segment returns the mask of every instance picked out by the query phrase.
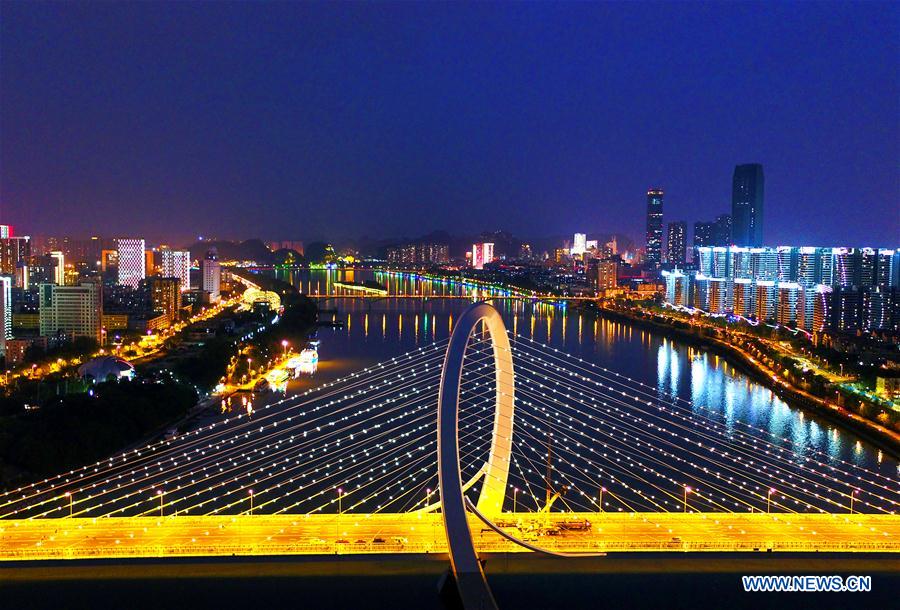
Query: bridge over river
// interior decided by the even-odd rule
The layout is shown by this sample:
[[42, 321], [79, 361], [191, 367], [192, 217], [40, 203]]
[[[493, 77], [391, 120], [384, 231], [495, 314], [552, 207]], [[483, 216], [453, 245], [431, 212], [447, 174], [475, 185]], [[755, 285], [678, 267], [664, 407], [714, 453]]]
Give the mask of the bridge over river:
[[477, 555], [485, 553], [538, 553], [562, 558], [632, 552], [711, 553], [895, 553], [900, 551], [900, 493], [895, 468], [878, 471], [807, 448], [797, 451], [791, 439], [744, 421], [720, 418], [709, 406], [658, 393], [655, 388], [508, 331], [492, 307], [475, 303], [457, 322], [452, 336], [247, 413], [221, 418], [178, 437], [149, 444], [0, 495], [0, 561], [97, 558], [448, 553], [464, 605], [488, 608], [494, 603]]

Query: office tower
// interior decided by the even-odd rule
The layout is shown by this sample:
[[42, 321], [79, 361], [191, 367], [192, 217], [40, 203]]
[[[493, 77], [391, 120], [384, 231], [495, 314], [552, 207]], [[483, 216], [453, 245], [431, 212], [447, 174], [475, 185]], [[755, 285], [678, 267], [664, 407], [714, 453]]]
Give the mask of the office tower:
[[686, 236], [687, 224], [683, 221], [669, 223], [667, 227], [667, 262], [671, 264], [682, 265], [686, 264]]
[[180, 310], [182, 306], [182, 297], [180, 283], [180, 279], [175, 277], [154, 277], [149, 279], [149, 287], [151, 299], [151, 306], [154, 311], [164, 314], [168, 320], [168, 324], [171, 324], [178, 320]]
[[733, 176], [732, 203], [732, 241], [735, 245], [742, 246], [759, 247], [763, 245], [764, 199], [764, 184], [763, 167], [759, 164], [736, 165]]
[[23, 237], [14, 237], [0, 238], [0, 274], [13, 276], [15, 274], [15, 270], [18, 264], [22, 261], [26, 261], [32, 255], [30, 237], [25, 236]]
[[0, 225], [0, 239], [5, 239], [13, 236], [13, 230], [12, 226], [8, 225]]
[[699, 248], [704, 247], [709, 247], [717, 244], [714, 243], [714, 235], [715, 223], [702, 221], [694, 222], [693, 243], [693, 261], [695, 264], [699, 262]]
[[722, 214], [717, 216], [713, 224], [713, 245], [720, 246], [727, 246], [732, 245], [732, 216], [729, 214]]
[[494, 243], [487, 242], [473, 244], [472, 255], [472, 266], [476, 269], [483, 269], [485, 264], [492, 262], [494, 257]]
[[611, 258], [602, 260], [598, 263], [598, 290], [609, 290], [617, 288], [617, 277], [619, 262], [616, 258]]
[[582, 233], [574, 233], [573, 245], [570, 251], [571, 255], [574, 256], [578, 255], [579, 256], [584, 254], [587, 248], [586, 245], [587, 238], [586, 234]]
[[647, 193], [646, 230], [646, 248], [645, 263], [651, 268], [657, 268], [661, 262], [661, 256], [663, 233], [663, 204], [664, 192], [660, 189], [656, 189], [650, 188]]
[[12, 288], [12, 278], [5, 276], [0, 276], [0, 324], [3, 324], [0, 328], [0, 354], [6, 355], [6, 339], [13, 339], [12, 328], [12, 300], [11, 296]]
[[129, 286], [136, 289], [142, 280], [146, 278], [145, 253], [145, 243], [143, 239], [119, 239], [117, 248], [118, 256], [118, 284]]
[[190, 289], [190, 268], [191, 266], [190, 253], [186, 251], [163, 249], [161, 251], [161, 277], [176, 278], [180, 279], [180, 288], [182, 292]]
[[49, 256], [53, 263], [53, 282], [58, 285], [65, 285], [65, 258], [63, 252], [57, 251], [51, 251]]
[[214, 303], [219, 302], [220, 296], [221, 268], [217, 257], [217, 253], [214, 249], [207, 252], [206, 256], [201, 263], [201, 289], [209, 294], [209, 302]]
[[102, 289], [99, 282], [84, 281], [76, 286], [62, 286], [46, 283], [39, 286], [39, 306], [40, 332], [42, 336], [55, 335], [61, 331], [68, 333], [73, 337], [87, 337], [95, 339], [99, 344], [102, 340]]

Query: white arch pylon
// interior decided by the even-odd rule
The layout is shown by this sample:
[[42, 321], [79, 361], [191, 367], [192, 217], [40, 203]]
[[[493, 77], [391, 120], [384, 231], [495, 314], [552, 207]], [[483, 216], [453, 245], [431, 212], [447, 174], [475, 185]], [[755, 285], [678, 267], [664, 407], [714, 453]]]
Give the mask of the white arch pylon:
[[[469, 306], [456, 323], [448, 345], [443, 367], [438, 402], [438, 473], [442, 515], [446, 532], [452, 569], [464, 608], [497, 608], [476, 552], [468, 522], [464, 491], [483, 475], [484, 480], [477, 505], [479, 512], [489, 515], [501, 514], [508, 476], [512, 443], [514, 404], [514, 379], [511, 349], [506, 329], [499, 312], [487, 303], [480, 302]], [[472, 333], [480, 322], [484, 323], [490, 337], [494, 354], [496, 389], [496, 405], [490, 454], [484, 467], [465, 487], [462, 483], [459, 456], [458, 430], [459, 393], [466, 349]]]

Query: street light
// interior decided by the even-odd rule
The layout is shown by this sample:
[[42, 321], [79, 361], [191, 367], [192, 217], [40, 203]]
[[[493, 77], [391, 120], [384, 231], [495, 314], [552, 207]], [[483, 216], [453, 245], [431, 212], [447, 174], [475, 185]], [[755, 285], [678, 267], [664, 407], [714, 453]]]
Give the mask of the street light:
[[683, 512], [687, 513], [687, 498], [688, 494], [692, 491], [691, 487], [685, 485], [684, 490], [684, 497]]
[[252, 515], [253, 513], [253, 501], [254, 493], [252, 488], [248, 491], [250, 503], [250, 507], [249, 514]]
[[516, 513], [517, 503], [517, 494], [519, 490], [516, 486], [514, 489], [514, 496], [513, 511], [514, 515]]
[[601, 487], [599, 491], [599, 502], [600, 512], [604, 512], [603, 505], [603, 493], [607, 491], [605, 487]]
[[770, 513], [771, 503], [771, 496], [777, 491], [773, 488], [768, 489], [767, 498], [767, 513]]
[[164, 516], [164, 512], [163, 503], [164, 492], [161, 490], [157, 490], [157, 492], [156, 492], [159, 497], [160, 501], [160, 517]]
[[283, 348], [283, 354], [286, 359], [287, 352], [288, 342], [287, 340], [286, 340], [282, 340], [281, 344]]
[[70, 507], [69, 515], [70, 519], [73, 515], [73, 501], [72, 494], [68, 491], [63, 495], [69, 499], [69, 509]]
[[850, 495], [850, 514], [853, 514], [854, 510], [854, 502], [856, 494], [859, 492], [859, 489], [853, 489], [853, 490]]

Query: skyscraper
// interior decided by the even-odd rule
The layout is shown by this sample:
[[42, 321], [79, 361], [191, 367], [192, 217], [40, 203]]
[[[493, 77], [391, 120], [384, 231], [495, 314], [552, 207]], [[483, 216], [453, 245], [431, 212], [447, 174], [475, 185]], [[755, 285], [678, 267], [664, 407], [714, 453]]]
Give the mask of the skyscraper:
[[645, 260], [648, 266], [652, 268], [658, 268], [662, 259], [661, 255], [663, 234], [663, 202], [664, 192], [660, 189], [652, 188], [647, 191], [646, 234], [646, 253]]
[[161, 276], [177, 278], [180, 280], [180, 288], [182, 292], [190, 289], [190, 253], [186, 251], [163, 249], [161, 251]]
[[671, 264], [682, 265], [686, 264], [686, 239], [687, 223], [683, 221], [669, 223], [667, 229], [667, 262]]
[[721, 214], [715, 218], [713, 233], [713, 245], [718, 246], [727, 246], [732, 245], [732, 216], [729, 214]]
[[118, 239], [118, 284], [137, 288], [140, 283], [146, 277], [145, 256], [145, 243], [143, 239]]
[[764, 197], [764, 180], [762, 164], [745, 164], [736, 166], [733, 175], [732, 206], [732, 240], [734, 244], [740, 246], [759, 247], [763, 245]]

